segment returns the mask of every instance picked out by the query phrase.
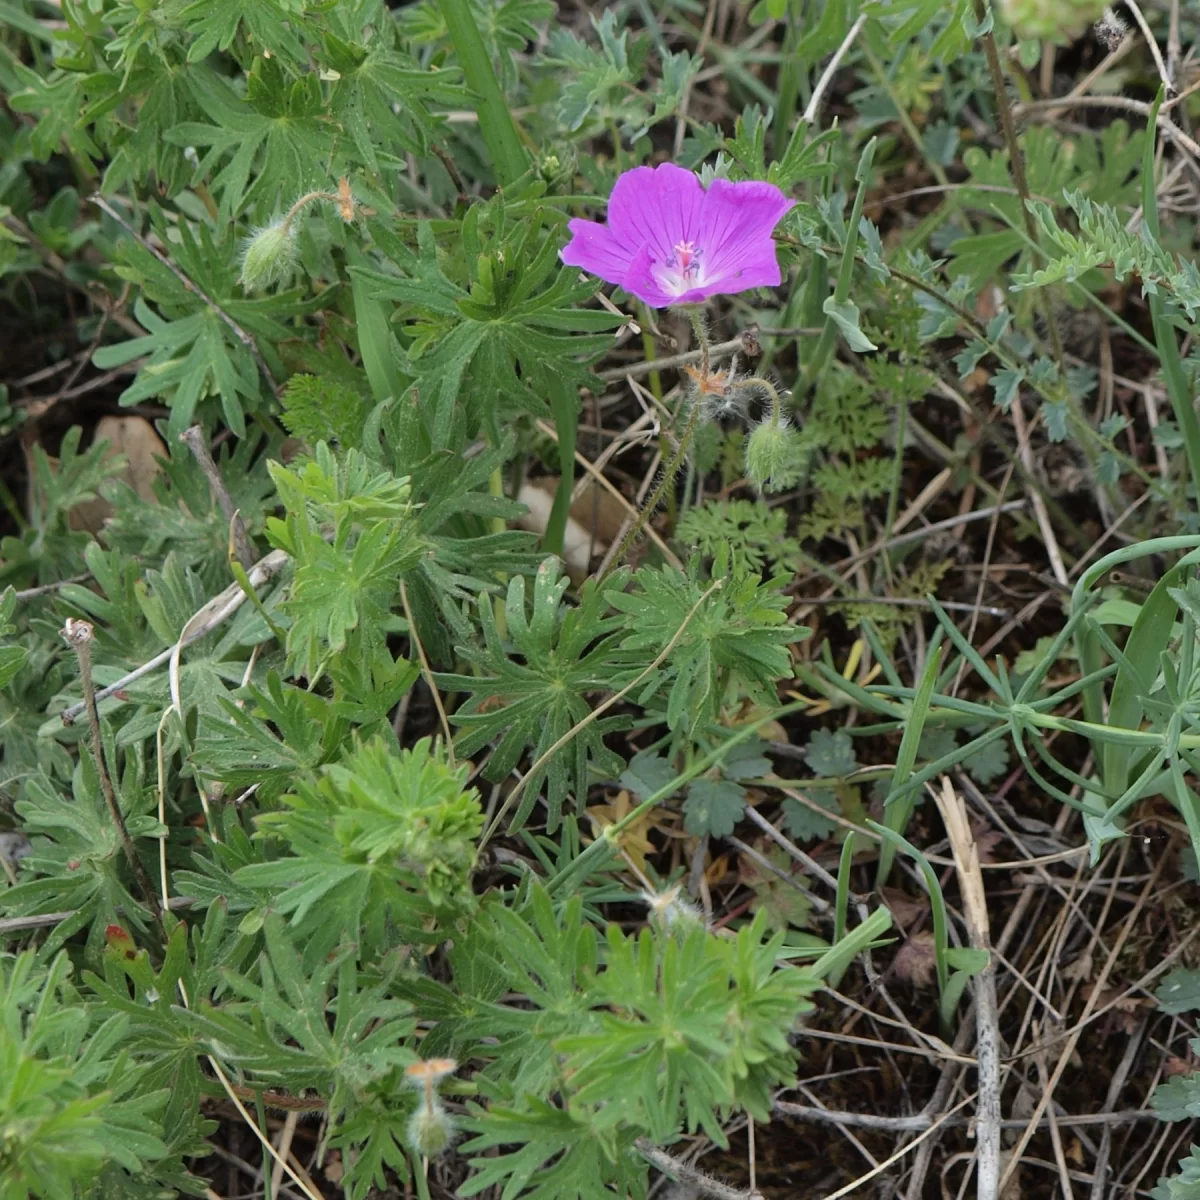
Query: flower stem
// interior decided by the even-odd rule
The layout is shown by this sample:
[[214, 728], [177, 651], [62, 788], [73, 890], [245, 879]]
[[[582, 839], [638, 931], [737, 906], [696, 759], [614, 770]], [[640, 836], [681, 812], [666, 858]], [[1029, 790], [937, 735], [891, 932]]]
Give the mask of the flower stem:
[[117, 831], [127, 859], [165, 945], [167, 937], [160, 901], [147, 872], [138, 855], [116, 797], [114, 787], [106, 766], [92, 671], [93, 626], [84, 620], [68, 619], [61, 634], [74, 651], [78, 661], [85, 708], [89, 721], [93, 752], [103, 794], [112, 820]]
[[[1007, 94], [1001, 62], [993, 31], [989, 28], [981, 37], [990, 73], [1004, 140], [1008, 149], [1014, 185], [1020, 197], [1022, 214], [1027, 235], [1036, 245], [1040, 245], [1037, 227], [1029, 207], [1030, 195], [1022, 150], [1018, 143], [1012, 110]], [[1047, 291], [1042, 294], [1048, 331], [1055, 359], [1061, 374], [1065, 374], [1064, 353], [1051, 297]], [[972, 0], [976, 22], [981, 25], [985, 23], [988, 13], [984, 0]]]
[[730, 391], [740, 391], [760, 389], [768, 394], [771, 407], [771, 423], [777, 427], [784, 418], [782, 399], [778, 391], [770, 381], [763, 377], [755, 376], [732, 384]]
[[291, 207], [285, 216], [282, 223], [283, 233], [288, 233], [294, 220], [307, 205], [316, 201], [321, 200], [336, 204], [340, 201], [338, 196], [330, 193], [319, 191], [313, 191], [301, 196]]
[[[643, 531], [650, 517], [657, 508], [667, 489], [673, 482], [691, 447], [697, 425], [701, 405], [695, 397], [692, 401], [686, 425], [674, 451], [667, 463], [657, 484], [632, 525], [621, 540], [599, 582], [603, 583], [621, 563], [630, 547]], [[688, 308], [688, 314], [701, 351], [701, 379], [707, 379], [709, 374], [709, 345], [703, 323], [701, 310], [698, 306]]]

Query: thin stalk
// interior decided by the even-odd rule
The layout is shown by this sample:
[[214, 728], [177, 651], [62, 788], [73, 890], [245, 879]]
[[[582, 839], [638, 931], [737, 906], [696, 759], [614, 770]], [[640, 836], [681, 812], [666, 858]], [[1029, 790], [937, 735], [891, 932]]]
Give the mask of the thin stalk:
[[[1038, 242], [1037, 227], [1029, 207], [1030, 195], [1022, 151], [1018, 143], [1012, 109], [1009, 103], [1003, 71], [994, 35], [989, 24], [987, 31], [981, 37], [991, 77], [1004, 140], [1009, 152], [1010, 163], [1014, 184], [1022, 201], [1021, 208], [1027, 233], [1033, 241]], [[1043, 306], [1054, 356], [1061, 375], [1065, 373], [1064, 352], [1050, 293], [1042, 292]], [[981, 26], [987, 23], [989, 15], [985, 0], [972, 0], [976, 23]]]
[[162, 908], [156, 891], [145, 868], [140, 859], [117, 800], [114, 787], [105, 763], [103, 743], [92, 672], [92, 656], [93, 626], [85, 621], [68, 618], [61, 634], [77, 656], [86, 712], [88, 716], [94, 757], [104, 797], [127, 859], [165, 945], [167, 938]]
[[[877, 139], [873, 137], [863, 150], [855, 175], [858, 185], [846, 234], [846, 243], [843, 249], [838, 277], [832, 299], [834, 305], [843, 305], [849, 300], [859, 234], [858, 229], [864, 205]], [[826, 313], [823, 331], [806, 371], [806, 383], [811, 386], [832, 355], [836, 344], [838, 325], [825, 309], [826, 300], [821, 309]]]
[[[701, 405], [697, 396], [692, 402], [685, 427], [674, 451], [667, 463], [657, 484], [633, 523], [610, 558], [608, 568], [599, 580], [602, 584], [622, 562], [626, 553], [642, 532], [675, 478], [691, 447], [698, 421]], [[688, 313], [701, 353], [701, 379], [708, 379], [710, 371], [709, 343], [703, 325], [702, 315], [699, 307], [689, 307]]]

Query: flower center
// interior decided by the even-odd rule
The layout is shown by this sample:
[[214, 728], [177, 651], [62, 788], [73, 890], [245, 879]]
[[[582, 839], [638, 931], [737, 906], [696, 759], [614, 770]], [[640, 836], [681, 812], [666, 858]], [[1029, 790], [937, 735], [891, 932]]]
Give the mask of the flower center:
[[682, 240], [673, 245], [671, 254], [667, 256], [655, 273], [665, 288], [677, 295], [687, 291], [699, 285], [702, 251], [690, 240]]
[[679, 241], [673, 248], [673, 253], [666, 261], [665, 265], [676, 270], [684, 279], [689, 279], [695, 276], [699, 269], [699, 260], [702, 254], [692, 241]]

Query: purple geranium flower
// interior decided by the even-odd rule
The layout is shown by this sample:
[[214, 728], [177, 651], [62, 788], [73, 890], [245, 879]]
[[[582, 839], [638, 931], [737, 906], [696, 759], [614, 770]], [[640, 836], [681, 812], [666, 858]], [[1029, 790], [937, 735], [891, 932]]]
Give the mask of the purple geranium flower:
[[655, 168], [637, 167], [620, 175], [609, 200], [607, 225], [575, 218], [568, 223], [573, 238], [561, 252], [562, 261], [620, 286], [652, 307], [699, 303], [716, 294], [732, 294], [759, 287], [780, 285], [781, 275], [771, 231], [793, 204], [777, 186], [763, 182], [732, 182], [716, 178], [706, 191], [695, 174], [667, 162]]

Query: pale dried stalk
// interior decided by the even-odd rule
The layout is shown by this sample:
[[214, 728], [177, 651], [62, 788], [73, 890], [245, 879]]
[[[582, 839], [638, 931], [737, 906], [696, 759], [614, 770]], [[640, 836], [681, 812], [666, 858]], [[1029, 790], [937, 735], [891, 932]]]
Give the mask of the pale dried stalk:
[[930, 788], [947, 830], [960, 887], [968, 935], [972, 947], [988, 954], [988, 963], [974, 979], [976, 1046], [978, 1093], [976, 1133], [977, 1197], [981, 1200], [995, 1200], [998, 1194], [1000, 1158], [1000, 1096], [1001, 1092], [998, 1015], [994, 963], [990, 941], [990, 925], [977, 844], [972, 834], [964, 803], [948, 778], [943, 777], [941, 789]]

